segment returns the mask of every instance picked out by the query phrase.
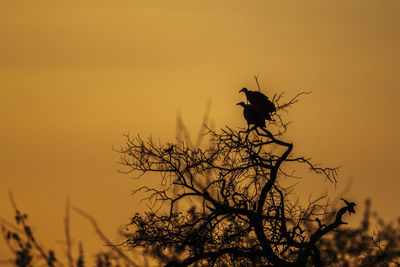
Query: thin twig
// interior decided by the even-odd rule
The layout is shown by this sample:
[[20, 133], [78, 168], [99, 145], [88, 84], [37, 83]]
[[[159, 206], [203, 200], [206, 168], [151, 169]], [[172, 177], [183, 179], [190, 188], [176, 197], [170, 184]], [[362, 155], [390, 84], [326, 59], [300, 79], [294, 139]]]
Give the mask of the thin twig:
[[70, 227], [70, 203], [69, 198], [67, 198], [66, 202], [65, 217], [65, 221], [64, 219], [65, 225], [65, 234], [67, 251], [67, 255], [68, 263], [70, 267], [73, 267], [73, 259], [71, 251], [71, 246]]
[[129, 264], [129, 266], [135, 266], [139, 267], [140, 266], [135, 263], [116, 246], [107, 238], [101, 230], [96, 221], [93, 217], [88, 214], [80, 209], [74, 206], [73, 205], [73, 209], [79, 214], [90, 221], [95, 230], [96, 233], [101, 239], [105, 244], [106, 246], [110, 246], [115, 252]]
[[256, 81], [259, 92], [261, 92], [261, 90], [258, 80], [258, 76], [256, 75], [254, 75], [254, 77]]

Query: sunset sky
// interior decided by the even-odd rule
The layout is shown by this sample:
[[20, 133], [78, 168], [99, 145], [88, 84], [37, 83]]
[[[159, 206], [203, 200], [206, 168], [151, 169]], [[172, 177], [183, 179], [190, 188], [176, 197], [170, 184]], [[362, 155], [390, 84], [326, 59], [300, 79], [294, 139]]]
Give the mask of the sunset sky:
[[[117, 172], [119, 155], [111, 149], [124, 145], [124, 134], [151, 136], [164, 142], [173, 142], [176, 134], [176, 116], [179, 111], [193, 137], [197, 135], [208, 99], [212, 102], [210, 116], [216, 128], [245, 126], [241, 108], [234, 105], [245, 97], [237, 92], [243, 87], [257, 89], [253, 75], [258, 75], [264, 93], [271, 96], [283, 91], [288, 98], [302, 91], [313, 91], [290, 110], [289, 119], [293, 122], [285, 139], [295, 144], [294, 152], [330, 166], [342, 166], [337, 186], [304, 177], [301, 188], [315, 195], [325, 190], [337, 195], [348, 185], [345, 197], [362, 205], [365, 198], [372, 197], [373, 209], [388, 221], [399, 216], [400, 112], [400, 0], [254, 1], [217, 0], [187, 1], [139, 1], [135, 0], [105, 1], [0, 1], [0, 8], [0, 217], [12, 221], [13, 213], [7, 191], [12, 191], [19, 207], [30, 215], [30, 220], [40, 240], [52, 247], [62, 248], [64, 207], [67, 196], [77, 206], [94, 216], [106, 234], [117, 242], [117, 228], [126, 223], [131, 214], [144, 208], [131, 193], [138, 185], [131, 177]], [[83, 241], [89, 259], [101, 244], [88, 222], [72, 212], [71, 223], [75, 256], [78, 241]], [[0, 240], [0, 260], [9, 257], [4, 242]], [[157, 179], [157, 176], [145, 176], [144, 180]]]

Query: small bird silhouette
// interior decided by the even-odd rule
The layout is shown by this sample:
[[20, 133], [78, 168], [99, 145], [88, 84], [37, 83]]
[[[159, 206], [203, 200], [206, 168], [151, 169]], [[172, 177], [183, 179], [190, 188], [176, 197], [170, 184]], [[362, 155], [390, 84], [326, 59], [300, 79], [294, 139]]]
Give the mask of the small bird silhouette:
[[174, 145], [172, 145], [167, 149], [166, 149], [162, 152], [167, 153], [169, 154], [173, 152]]
[[355, 213], [355, 209], [353, 208], [357, 205], [353, 202], [349, 202], [346, 200], [342, 198], [340, 199], [343, 200], [346, 204], [348, 208], [348, 212], [351, 216], [352, 213]]

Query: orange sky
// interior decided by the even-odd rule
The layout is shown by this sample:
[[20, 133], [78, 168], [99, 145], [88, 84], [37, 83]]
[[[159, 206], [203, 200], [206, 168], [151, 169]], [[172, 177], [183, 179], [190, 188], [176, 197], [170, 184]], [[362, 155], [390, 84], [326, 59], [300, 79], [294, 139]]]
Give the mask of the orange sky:
[[[212, 101], [211, 115], [217, 129], [226, 126], [244, 126], [241, 110], [235, 104], [244, 98], [237, 91], [244, 86], [255, 89], [254, 74], [259, 75], [264, 92], [270, 95], [284, 90], [289, 97], [300, 91], [314, 91], [291, 110], [290, 119], [294, 122], [286, 139], [295, 142], [295, 152], [332, 166], [343, 165], [337, 191], [330, 185], [304, 179], [302, 189], [316, 194], [327, 189], [337, 193], [352, 180], [348, 198], [360, 203], [367, 197], [372, 197], [374, 209], [386, 218], [392, 219], [399, 215], [392, 209], [400, 204], [399, 187], [399, 127], [398, 123], [400, 86], [400, 4], [399, 0], [319, 1], [134, 1], [38, 1], [4, 1], [0, 2], [0, 124], [0, 216], [11, 220], [12, 212], [7, 193], [11, 189], [20, 208], [28, 212], [40, 239], [56, 247], [63, 247], [57, 240], [63, 240], [63, 216], [65, 199], [70, 196], [71, 202], [93, 215], [109, 236], [115, 237], [117, 228], [128, 221], [129, 216], [138, 209], [137, 200], [129, 194], [136, 187], [130, 177], [116, 173], [118, 156], [112, 149], [124, 143], [123, 133], [150, 135], [163, 141], [174, 141], [176, 113], [180, 110], [194, 137], [200, 126], [207, 99]], [[75, 242], [81, 240], [89, 247], [97, 240], [90, 225], [77, 215], [72, 214], [72, 233]], [[6, 257], [4, 244], [0, 241], [0, 258]]]

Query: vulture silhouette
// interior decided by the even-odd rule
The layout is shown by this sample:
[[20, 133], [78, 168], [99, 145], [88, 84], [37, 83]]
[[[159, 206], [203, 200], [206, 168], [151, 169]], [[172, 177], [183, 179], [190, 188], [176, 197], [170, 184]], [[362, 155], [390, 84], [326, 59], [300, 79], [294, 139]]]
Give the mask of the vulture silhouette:
[[265, 120], [266, 118], [264, 113], [262, 109], [258, 106], [250, 104], [245, 104], [244, 102], [237, 103], [237, 105], [239, 105], [243, 107], [243, 113], [244, 117], [246, 120], [248, 125], [254, 124], [257, 127], [266, 127]]
[[351, 216], [352, 213], [355, 213], [355, 209], [353, 208], [357, 205], [353, 202], [350, 202], [342, 198], [340, 199], [343, 200], [348, 208], [348, 212]]
[[275, 105], [271, 102], [267, 96], [260, 92], [256, 91], [251, 91], [246, 88], [242, 88], [239, 92], [244, 92], [249, 103], [252, 105], [258, 106], [264, 113], [267, 120], [272, 120], [270, 114], [271, 113], [276, 111]]

